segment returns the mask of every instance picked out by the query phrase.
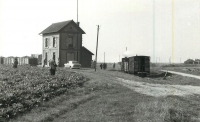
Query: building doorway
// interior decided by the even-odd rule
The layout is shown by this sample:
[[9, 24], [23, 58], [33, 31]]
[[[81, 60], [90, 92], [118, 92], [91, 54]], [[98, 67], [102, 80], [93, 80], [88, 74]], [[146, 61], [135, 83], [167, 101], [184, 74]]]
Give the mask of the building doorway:
[[70, 61], [74, 60], [73, 61], [76, 59], [75, 58], [75, 53], [74, 53], [70, 52], [72, 53], [67, 53], [67, 62]]

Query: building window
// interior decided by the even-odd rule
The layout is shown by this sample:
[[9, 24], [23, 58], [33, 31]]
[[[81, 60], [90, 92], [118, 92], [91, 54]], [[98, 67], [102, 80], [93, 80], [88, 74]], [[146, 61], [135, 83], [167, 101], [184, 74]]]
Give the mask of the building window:
[[73, 48], [74, 47], [73, 42], [73, 34], [68, 34], [68, 41], [67, 39], [68, 43], [67, 41], [68, 45], [67, 46], [71, 48]]
[[56, 47], [56, 37], [53, 37], [53, 47]]
[[69, 43], [68, 47], [74, 48], [73, 47], [73, 38], [69, 38]]
[[45, 47], [48, 47], [48, 38], [45, 38]]

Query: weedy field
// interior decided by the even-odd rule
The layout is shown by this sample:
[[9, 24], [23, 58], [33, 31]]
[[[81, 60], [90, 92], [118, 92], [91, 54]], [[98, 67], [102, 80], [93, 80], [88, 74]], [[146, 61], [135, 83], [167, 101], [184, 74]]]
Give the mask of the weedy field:
[[19, 67], [15, 69], [8, 65], [0, 65], [0, 116], [1, 120], [0, 121], [5, 121], [16, 116], [16, 115], [29, 111], [34, 107], [39, 106], [41, 102], [46, 101], [54, 97], [64, 93], [69, 89], [72, 89], [83, 85], [83, 84], [87, 79], [80, 74], [59, 69], [54, 77], [49, 75], [49, 70], [48, 68], [44, 68], [25, 66], [19, 66]]
[[[14, 82], [19, 89], [25, 84], [26, 88], [22, 87], [24, 89], [32, 89], [28, 93], [18, 92], [19, 98], [12, 97], [19, 101], [23, 109], [28, 104], [24, 104], [23, 100], [32, 101], [32, 99], [34, 103], [31, 108], [17, 113], [22, 113], [15, 117], [15, 115], [4, 114], [4, 118], [8, 115], [12, 117], [9, 121], [14, 122], [24, 121], [29, 122], [41, 122], [48, 121], [61, 122], [76, 121], [80, 122], [85, 121], [107, 121], [120, 122], [124, 121], [137, 122], [200, 122], [200, 95], [192, 93], [182, 95], [181, 92], [191, 92], [180, 88], [187, 88], [187, 86], [200, 86], [200, 80], [192, 78], [169, 74], [165, 80], [163, 79], [164, 73], [159, 70], [164, 68], [162, 67], [155, 67], [151, 68], [151, 77], [142, 78], [134, 75], [125, 73], [120, 71], [120, 66], [118, 65], [113, 69], [112, 64], [108, 64], [108, 68], [106, 70], [102, 70], [98, 66], [96, 73], [93, 69], [87, 68], [89, 69], [72, 70], [70, 69], [58, 68], [55, 76], [49, 76], [48, 68], [43, 68], [24, 66], [17, 69], [13, 69], [10, 67], [2, 67], [4, 72], [1, 72], [1, 82], [5, 84], [5, 82]], [[31, 81], [36, 81], [35, 84], [46, 84], [51, 83], [51, 91], [47, 92], [49, 95], [49, 99], [45, 101], [44, 96], [44, 89], [49, 90], [50, 87], [42, 88], [38, 85], [39, 90], [34, 91]], [[166, 86], [166, 89], [172, 90], [168, 93], [170, 94], [158, 95], [160, 90]], [[9, 104], [5, 107], [1, 106], [1, 109], [14, 108], [13, 106], [14, 102], [9, 102], [13, 99], [7, 99]], [[64, 88], [66, 92], [55, 92], [63, 89], [62, 84], [66, 84]], [[180, 95], [175, 95], [175, 90], [181, 90]], [[117, 79], [122, 79], [129, 83], [125, 84]], [[149, 94], [143, 91], [148, 90], [149, 86], [151, 87]], [[53, 84], [57, 84], [57, 89], [55, 89]], [[38, 96], [36, 91], [42, 91]], [[15, 80], [22, 76], [22, 80]], [[12, 85], [11, 89], [17, 90]], [[15, 111], [20, 109], [11, 109]], [[25, 80], [27, 76], [29, 80]], [[41, 102], [37, 102], [38, 98]], [[28, 95], [31, 97], [24, 97]], [[10, 90], [10, 87], [6, 88]], [[173, 87], [178, 86], [180, 87]]]

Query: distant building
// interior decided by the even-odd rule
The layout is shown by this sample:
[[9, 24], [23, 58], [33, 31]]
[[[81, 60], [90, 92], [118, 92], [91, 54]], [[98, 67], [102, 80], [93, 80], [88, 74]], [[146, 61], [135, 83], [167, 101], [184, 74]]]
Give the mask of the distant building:
[[39, 58], [43, 55], [41, 54], [31, 54], [31, 57], [35, 58]]
[[200, 59], [194, 59], [196, 60], [191, 59], [187, 59], [184, 63], [185, 64], [200, 64]]
[[17, 58], [18, 64], [19, 65], [29, 64], [29, 58], [31, 57], [27, 56], [21, 57], [15, 57], [12, 56], [8, 57], [2, 57], [1, 61], [2, 59], [3, 61], [2, 60], [3, 64], [5, 64], [10, 65], [14, 63], [15, 58]]
[[1, 56], [0, 59], [0, 64], [4, 64], [4, 57]]
[[4, 62], [3, 60], [4, 64], [13, 64], [14, 62], [14, 58], [16, 57], [11, 56], [9, 57], [4, 58]]
[[31, 57], [27, 56], [22, 56], [24, 57], [19, 57], [18, 60], [19, 65], [22, 65], [29, 64], [29, 58]]
[[[84, 47], [82, 47], [82, 34], [86, 34], [85, 33], [79, 26], [79, 22], [78, 24], [73, 21], [74, 20], [70, 20], [68, 21], [61, 22], [57, 23], [54, 23], [41, 32], [40, 34], [42, 34], [43, 38], [43, 44], [42, 61], [42, 65], [44, 64], [48, 66], [49, 66], [48, 60], [49, 61], [50, 59], [54, 59], [57, 64], [58, 64], [59, 61], [59, 66], [64, 66], [64, 64], [71, 60], [75, 60], [79, 62], [82, 66], [83, 67], [91, 67], [87, 65], [91, 63], [91, 56], [94, 54], [92, 53]], [[78, 37], [78, 42], [77, 40]]]
[[37, 58], [37, 62], [38, 64], [42, 64], [42, 54], [31, 54], [32, 59], [33, 58]]
[[192, 59], [188, 59], [183, 63], [186, 64], [194, 64], [194, 60]]
[[196, 64], [200, 64], [200, 59], [195, 59], [194, 63]]

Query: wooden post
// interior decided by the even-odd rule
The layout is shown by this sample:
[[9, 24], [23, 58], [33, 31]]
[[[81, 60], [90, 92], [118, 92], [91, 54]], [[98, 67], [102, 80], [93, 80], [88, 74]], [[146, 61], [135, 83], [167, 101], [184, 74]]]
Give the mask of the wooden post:
[[104, 64], [105, 62], [105, 51], [104, 53]]
[[98, 40], [99, 30], [99, 26], [98, 24], [97, 33], [97, 38], [96, 51], [96, 59], [95, 57], [96, 61], [95, 66], [95, 72], [96, 70], [97, 58], [98, 45]]
[[[78, 60], [78, 53], [79, 55], [78, 50], [78, 28], [77, 31], [77, 62]], [[77, 24], [79, 28], [78, 15], [78, 0], [77, 1]], [[79, 63], [81, 63], [80, 60]]]

